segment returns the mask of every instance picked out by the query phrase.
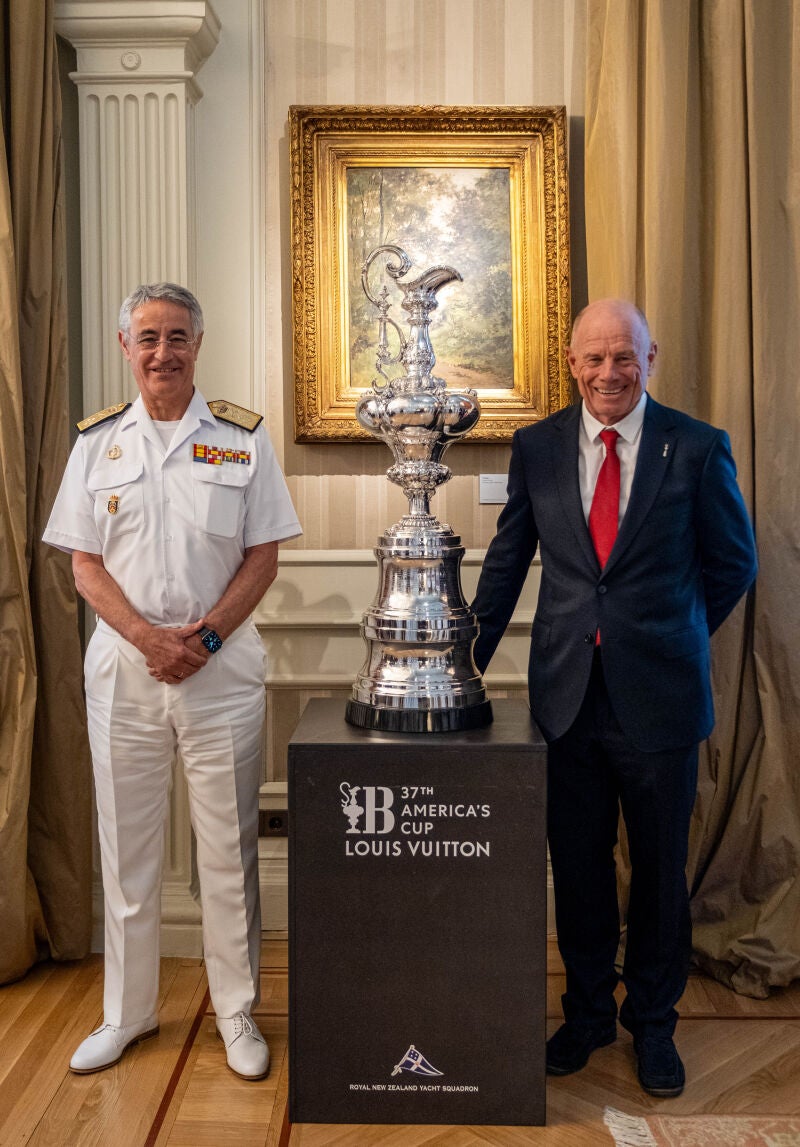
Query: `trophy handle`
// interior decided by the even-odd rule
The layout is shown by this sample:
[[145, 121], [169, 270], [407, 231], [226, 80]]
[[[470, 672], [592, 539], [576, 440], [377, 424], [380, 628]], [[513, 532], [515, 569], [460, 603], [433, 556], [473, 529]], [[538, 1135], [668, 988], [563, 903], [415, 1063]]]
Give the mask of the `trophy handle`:
[[[361, 282], [362, 288], [369, 301], [378, 309], [378, 334], [377, 355], [375, 363], [376, 369], [386, 382], [380, 383], [376, 377], [370, 383], [376, 393], [382, 392], [393, 381], [384, 368], [402, 362], [407, 345], [407, 341], [401, 328], [388, 314], [390, 306], [388, 290], [384, 284], [377, 296], [370, 292], [368, 278], [370, 266], [379, 254], [388, 254], [397, 255], [401, 262], [387, 264], [386, 270], [394, 279], [404, 276], [412, 265], [407, 255], [401, 248], [392, 245], [384, 245], [376, 248], [370, 253], [362, 267]], [[388, 326], [394, 327], [399, 339], [399, 349], [396, 355], [390, 354], [387, 332]]]
[[381, 306], [380, 301], [370, 292], [368, 282], [368, 274], [370, 266], [379, 255], [388, 253], [397, 256], [400, 260], [399, 264], [387, 263], [386, 271], [396, 280], [404, 276], [412, 266], [411, 260], [403, 249], [395, 245], [380, 245], [371, 251], [362, 267], [361, 282], [363, 291], [369, 300], [377, 307]]

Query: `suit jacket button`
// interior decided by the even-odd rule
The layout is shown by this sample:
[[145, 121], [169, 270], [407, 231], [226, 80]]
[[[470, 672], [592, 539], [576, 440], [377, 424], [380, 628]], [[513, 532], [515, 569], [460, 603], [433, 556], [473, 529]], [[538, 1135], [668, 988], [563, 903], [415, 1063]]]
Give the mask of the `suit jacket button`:
[[607, 587], [604, 585], [600, 585], [598, 588], [597, 592], [600, 594], [605, 594], [607, 591]]

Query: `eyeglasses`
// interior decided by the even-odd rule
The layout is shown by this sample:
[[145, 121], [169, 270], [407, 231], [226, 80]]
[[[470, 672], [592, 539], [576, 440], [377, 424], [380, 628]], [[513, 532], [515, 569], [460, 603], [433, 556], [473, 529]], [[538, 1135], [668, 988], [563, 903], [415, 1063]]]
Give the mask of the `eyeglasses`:
[[155, 351], [161, 344], [165, 344], [170, 351], [177, 353], [183, 353], [189, 350], [194, 344], [196, 340], [187, 338], [181, 335], [177, 335], [163, 339], [157, 339], [151, 336], [144, 336], [136, 340], [135, 345], [137, 349], [148, 351]]

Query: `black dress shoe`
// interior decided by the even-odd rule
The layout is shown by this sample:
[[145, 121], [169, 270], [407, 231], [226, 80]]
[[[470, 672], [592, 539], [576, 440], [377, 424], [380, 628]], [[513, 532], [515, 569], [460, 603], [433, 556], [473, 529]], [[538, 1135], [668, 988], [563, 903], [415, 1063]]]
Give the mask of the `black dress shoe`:
[[565, 1022], [547, 1042], [546, 1053], [546, 1068], [547, 1074], [560, 1076], [574, 1073], [585, 1066], [592, 1052], [598, 1048], [611, 1044], [616, 1038], [616, 1024], [612, 1022], [597, 1026], [587, 1026], [572, 1022]]
[[634, 1046], [638, 1061], [638, 1076], [641, 1086], [647, 1093], [656, 1097], [666, 1098], [680, 1095], [683, 1090], [685, 1082], [685, 1069], [671, 1037], [650, 1035], [634, 1040]]

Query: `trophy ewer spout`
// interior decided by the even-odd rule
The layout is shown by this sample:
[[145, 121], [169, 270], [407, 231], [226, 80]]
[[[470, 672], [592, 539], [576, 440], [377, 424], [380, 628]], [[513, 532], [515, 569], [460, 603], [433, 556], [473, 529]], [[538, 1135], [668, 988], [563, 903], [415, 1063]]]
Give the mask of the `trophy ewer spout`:
[[[361, 627], [368, 653], [347, 706], [346, 719], [358, 727], [395, 732], [439, 732], [483, 726], [491, 722], [491, 707], [471, 653], [479, 627], [464, 598], [460, 587], [460, 566], [464, 552], [459, 536], [430, 513], [430, 501], [438, 487], [450, 479], [451, 470], [440, 460], [446, 449], [469, 432], [480, 418], [480, 405], [474, 391], [452, 392], [432, 372], [436, 361], [428, 331], [440, 288], [463, 279], [458, 271], [445, 265], [432, 266], [408, 283], [400, 282], [411, 268], [411, 262], [400, 246], [382, 245], [370, 253], [362, 269], [362, 289], [378, 311], [377, 378], [355, 407], [359, 424], [387, 443], [395, 459], [386, 476], [403, 489], [409, 503], [408, 513], [378, 540], [379, 589]], [[388, 314], [391, 307], [386, 283], [375, 293], [369, 283], [369, 271], [380, 255], [389, 258], [384, 271], [402, 291], [402, 308], [409, 316], [408, 336]], [[389, 350], [389, 331], [394, 330], [400, 347], [395, 355]], [[392, 377], [387, 371], [395, 365], [401, 372]]]

